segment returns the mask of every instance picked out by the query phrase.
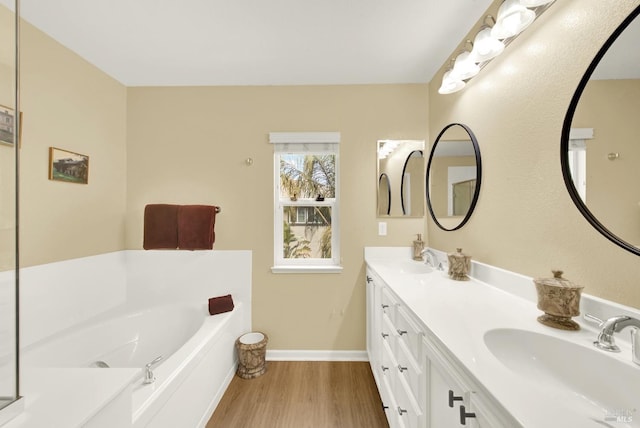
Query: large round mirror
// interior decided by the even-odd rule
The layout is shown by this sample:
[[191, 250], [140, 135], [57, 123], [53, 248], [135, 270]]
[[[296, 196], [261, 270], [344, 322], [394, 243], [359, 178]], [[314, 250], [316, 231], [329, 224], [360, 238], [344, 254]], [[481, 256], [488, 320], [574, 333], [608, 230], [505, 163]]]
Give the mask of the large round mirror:
[[474, 134], [465, 124], [453, 123], [445, 127], [436, 138], [428, 160], [426, 179], [426, 193], [429, 212], [437, 226], [444, 230], [450, 231], [459, 229], [468, 221], [477, 203], [481, 181], [481, 161], [479, 147]]
[[597, 230], [614, 243], [640, 256], [640, 148], [638, 120], [640, 116], [640, 51], [637, 47], [640, 42], [640, 5], [621, 25], [602, 47], [584, 75], [573, 97], [563, 126], [561, 148], [561, 161], [564, 180], [573, 201], [584, 216]]

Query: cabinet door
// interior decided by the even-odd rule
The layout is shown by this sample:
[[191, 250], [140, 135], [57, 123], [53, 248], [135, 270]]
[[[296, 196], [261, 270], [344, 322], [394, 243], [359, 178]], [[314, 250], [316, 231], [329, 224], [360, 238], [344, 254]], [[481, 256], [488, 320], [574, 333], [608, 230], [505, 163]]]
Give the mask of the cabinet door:
[[432, 363], [430, 366], [429, 386], [430, 406], [429, 419], [431, 428], [458, 428], [463, 427], [478, 428], [479, 426], [470, 408], [470, 399], [471, 393], [467, 391], [463, 391], [459, 386], [451, 384]]

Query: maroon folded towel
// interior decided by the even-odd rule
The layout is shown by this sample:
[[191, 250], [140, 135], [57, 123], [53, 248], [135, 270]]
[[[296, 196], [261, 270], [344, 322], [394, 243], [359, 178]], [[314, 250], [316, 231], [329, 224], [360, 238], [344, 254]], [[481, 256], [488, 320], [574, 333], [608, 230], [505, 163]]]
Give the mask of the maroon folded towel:
[[176, 249], [178, 246], [178, 231], [177, 224], [178, 206], [166, 204], [150, 204], [145, 206], [144, 217], [144, 229], [143, 248], [147, 250], [154, 249]]
[[179, 206], [177, 215], [178, 233], [178, 248], [190, 250], [203, 249], [212, 249], [215, 238], [214, 228], [215, 224], [216, 207], [207, 205], [186, 205]]
[[210, 298], [208, 302], [209, 310], [210, 315], [214, 315], [217, 314], [231, 311], [234, 309], [234, 305], [233, 300], [231, 294], [228, 295]]

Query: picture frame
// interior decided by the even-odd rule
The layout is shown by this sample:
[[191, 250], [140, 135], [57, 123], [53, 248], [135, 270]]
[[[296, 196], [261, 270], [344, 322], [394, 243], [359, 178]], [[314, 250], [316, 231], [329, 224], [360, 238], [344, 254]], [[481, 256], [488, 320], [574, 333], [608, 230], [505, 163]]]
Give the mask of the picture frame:
[[[0, 105], [0, 144], [14, 146], [14, 137], [16, 121], [15, 120], [15, 109], [2, 105]], [[19, 118], [22, 119], [22, 114]]]
[[49, 179], [55, 181], [59, 181], [82, 184], [88, 184], [89, 164], [89, 156], [54, 147], [49, 147]]

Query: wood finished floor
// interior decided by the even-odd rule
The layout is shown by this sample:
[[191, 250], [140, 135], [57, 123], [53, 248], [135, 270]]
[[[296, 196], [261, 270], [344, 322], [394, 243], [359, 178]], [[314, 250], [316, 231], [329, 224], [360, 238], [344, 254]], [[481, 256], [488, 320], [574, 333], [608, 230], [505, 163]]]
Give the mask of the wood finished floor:
[[207, 428], [388, 428], [387, 422], [369, 364], [365, 362], [293, 362], [271, 361], [267, 363], [267, 371], [263, 376], [250, 380], [245, 380], [235, 376], [224, 395], [216, 410], [207, 424]]

